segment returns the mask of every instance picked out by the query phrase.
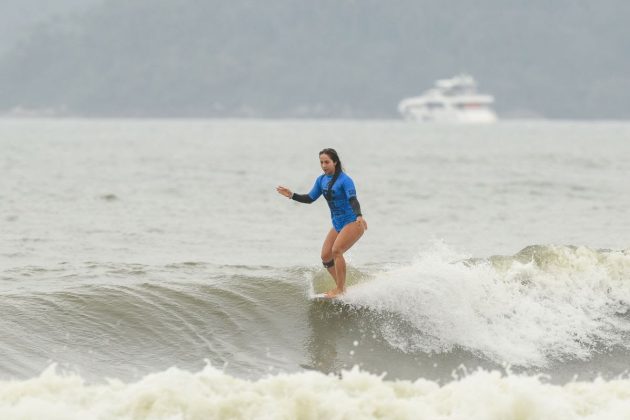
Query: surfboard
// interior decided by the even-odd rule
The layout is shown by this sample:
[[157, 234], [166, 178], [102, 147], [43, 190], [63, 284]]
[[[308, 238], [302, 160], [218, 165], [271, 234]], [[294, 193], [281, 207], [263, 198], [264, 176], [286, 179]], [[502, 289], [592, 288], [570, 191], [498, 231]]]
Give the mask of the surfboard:
[[335, 297], [327, 297], [325, 293], [318, 293], [310, 296], [310, 300], [313, 301], [332, 301], [336, 299]]

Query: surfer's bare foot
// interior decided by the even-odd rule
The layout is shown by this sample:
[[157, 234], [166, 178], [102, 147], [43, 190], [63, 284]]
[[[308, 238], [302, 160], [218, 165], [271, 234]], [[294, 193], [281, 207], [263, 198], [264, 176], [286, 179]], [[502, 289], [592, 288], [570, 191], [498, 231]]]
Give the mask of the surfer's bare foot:
[[338, 296], [344, 293], [344, 290], [341, 290], [337, 288], [335, 288], [325, 293], [325, 296], [329, 298], [333, 298]]

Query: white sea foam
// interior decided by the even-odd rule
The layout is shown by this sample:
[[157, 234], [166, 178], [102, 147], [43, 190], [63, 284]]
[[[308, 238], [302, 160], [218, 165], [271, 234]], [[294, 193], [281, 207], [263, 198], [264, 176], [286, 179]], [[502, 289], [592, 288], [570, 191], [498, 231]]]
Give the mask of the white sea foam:
[[538, 377], [516, 376], [503, 376], [497, 372], [479, 371], [441, 386], [429, 380], [403, 381], [388, 381], [380, 377], [354, 369], [342, 373], [341, 377], [312, 372], [276, 375], [254, 381], [239, 379], [208, 366], [198, 373], [191, 373], [175, 368], [149, 375], [134, 383], [111, 381], [106, 384], [88, 385], [77, 375], [59, 375], [52, 366], [38, 377], [29, 380], [0, 382], [0, 417], [15, 419], [37, 418], [56, 419], [320, 419], [487, 419], [620, 419], [630, 417], [630, 379], [569, 383], [563, 386], [547, 384]]
[[630, 300], [630, 256], [627, 252], [599, 251], [581, 247], [549, 246], [530, 247], [512, 257], [494, 257], [486, 260], [474, 261], [455, 253], [443, 244], [437, 244], [423, 253], [411, 264], [378, 273], [373, 280], [350, 288], [344, 300], [351, 304], [369, 308], [383, 314], [396, 316], [396, 322], [383, 322], [382, 334], [393, 345], [404, 351], [447, 351], [455, 347], [463, 348], [497, 362], [525, 366], [546, 366], [549, 362], [570, 359], [587, 359], [596, 351], [602, 351], [615, 346], [628, 346], [630, 323], [627, 313]]

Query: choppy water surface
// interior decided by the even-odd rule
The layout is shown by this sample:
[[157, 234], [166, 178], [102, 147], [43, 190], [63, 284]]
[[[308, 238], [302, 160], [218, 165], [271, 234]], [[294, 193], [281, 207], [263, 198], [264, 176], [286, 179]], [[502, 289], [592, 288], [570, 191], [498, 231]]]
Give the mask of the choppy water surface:
[[[630, 123], [521, 122], [479, 127], [414, 125], [382, 121], [72, 121], [0, 120], [0, 221], [3, 239], [0, 243], [0, 412], [13, 416], [29, 416], [28, 398], [36, 398], [49, 416], [90, 413], [96, 418], [189, 416], [245, 417], [266, 412], [275, 417], [356, 415], [406, 418], [418, 415], [451, 417], [463, 406], [470, 417], [510, 419], [523, 389], [545, 408], [538, 418], [553, 417], [555, 407], [564, 407], [569, 419], [589, 414], [599, 418], [630, 413], [630, 380], [624, 379], [630, 355], [630, 188]], [[333, 285], [319, 261], [320, 246], [331, 224], [324, 200], [302, 206], [275, 193], [278, 184], [307, 193], [319, 172], [317, 152], [326, 147], [336, 148], [355, 183], [369, 230], [348, 256], [350, 290], [340, 302], [310, 302], [309, 295]], [[322, 401], [333, 399], [321, 390], [346, 397], [328, 412]], [[592, 401], [578, 407], [575, 394]]]

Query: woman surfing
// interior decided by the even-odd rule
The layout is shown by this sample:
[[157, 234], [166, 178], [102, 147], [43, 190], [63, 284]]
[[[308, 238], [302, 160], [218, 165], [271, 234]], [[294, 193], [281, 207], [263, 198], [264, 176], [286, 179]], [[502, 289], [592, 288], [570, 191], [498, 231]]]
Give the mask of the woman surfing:
[[296, 194], [284, 186], [278, 186], [277, 191], [282, 195], [299, 202], [311, 204], [323, 194], [330, 209], [333, 226], [328, 233], [323, 244], [321, 254], [322, 262], [335, 281], [336, 287], [325, 294], [329, 299], [345, 293], [346, 265], [343, 254], [352, 247], [363, 234], [368, 225], [362, 216], [360, 206], [356, 196], [356, 191], [353, 181], [343, 170], [342, 164], [337, 153], [334, 149], [328, 148], [321, 151], [319, 155], [321, 168], [324, 173], [317, 178], [311, 191], [307, 194]]

